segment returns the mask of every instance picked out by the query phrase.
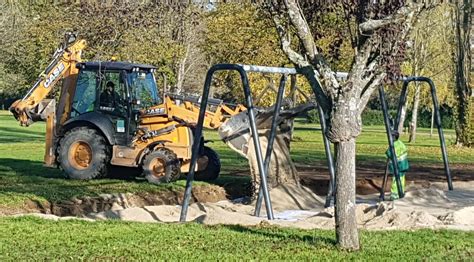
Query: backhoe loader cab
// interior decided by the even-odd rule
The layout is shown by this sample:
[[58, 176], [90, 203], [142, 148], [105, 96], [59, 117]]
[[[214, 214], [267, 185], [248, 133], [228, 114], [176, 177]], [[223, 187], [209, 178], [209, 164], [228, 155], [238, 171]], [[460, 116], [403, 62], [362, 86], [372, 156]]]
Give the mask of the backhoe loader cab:
[[75, 90], [71, 106], [70, 113], [69, 123], [73, 122], [76, 118], [83, 120], [86, 114], [88, 119], [94, 116], [100, 118], [104, 121], [111, 121], [113, 128], [112, 132], [113, 136], [111, 140], [112, 144], [124, 145], [129, 145], [136, 130], [136, 122], [140, 111], [161, 103], [153, 73], [155, 67], [148, 65], [119, 62], [87, 62], [76, 64], [79, 71]]
[[133, 104], [133, 109], [137, 110], [157, 105], [161, 102], [158, 93], [153, 73], [155, 67], [147, 65], [118, 62], [87, 62], [77, 64], [79, 71], [73, 103], [72, 108], [73, 112], [71, 116], [79, 115], [90, 111], [91, 109], [108, 112], [114, 112], [120, 114], [128, 111], [128, 107]]

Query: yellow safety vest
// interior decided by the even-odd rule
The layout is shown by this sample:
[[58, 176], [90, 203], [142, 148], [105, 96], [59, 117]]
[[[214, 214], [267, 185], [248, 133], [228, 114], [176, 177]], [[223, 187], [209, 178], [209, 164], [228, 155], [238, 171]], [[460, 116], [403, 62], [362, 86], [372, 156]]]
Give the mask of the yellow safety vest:
[[[396, 140], [394, 143], [394, 147], [397, 158], [399, 172], [405, 172], [409, 169], [408, 154], [407, 148], [404, 143], [400, 140]], [[389, 168], [391, 173], [393, 173], [393, 165], [391, 162], [391, 153], [389, 148], [386, 153], [387, 157], [390, 159], [390, 163]]]

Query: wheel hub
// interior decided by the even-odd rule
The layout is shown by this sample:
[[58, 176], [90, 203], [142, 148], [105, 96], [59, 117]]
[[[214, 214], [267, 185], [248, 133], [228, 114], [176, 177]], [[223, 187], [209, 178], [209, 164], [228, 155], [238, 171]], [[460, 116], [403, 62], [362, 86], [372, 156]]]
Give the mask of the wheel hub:
[[200, 156], [202, 157], [198, 158], [197, 162], [197, 166], [199, 171], [204, 170], [207, 168], [209, 161], [209, 160], [208, 156]]
[[154, 158], [150, 163], [149, 167], [152, 172], [153, 176], [157, 177], [161, 177], [165, 176], [166, 164], [166, 162], [162, 159], [158, 158]]
[[72, 144], [70, 148], [68, 156], [69, 156], [69, 161], [73, 166], [74, 168], [79, 169], [85, 169], [89, 167], [92, 160], [92, 150], [89, 144], [83, 141], [77, 141]]

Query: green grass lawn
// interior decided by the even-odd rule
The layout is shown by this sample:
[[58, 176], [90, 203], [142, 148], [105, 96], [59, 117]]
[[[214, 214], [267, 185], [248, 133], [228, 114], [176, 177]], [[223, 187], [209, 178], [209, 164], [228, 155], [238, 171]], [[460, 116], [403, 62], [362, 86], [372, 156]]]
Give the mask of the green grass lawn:
[[[291, 145], [291, 152], [293, 160], [297, 163], [304, 164], [312, 164], [326, 161], [321, 131], [319, 125], [305, 123], [304, 119], [297, 119], [295, 127], [295, 138]], [[362, 133], [357, 140], [357, 162], [376, 162], [385, 163], [386, 158], [385, 154], [388, 144], [384, 126], [365, 126]], [[442, 158], [439, 139], [436, 128], [431, 138], [429, 128], [418, 128], [416, 143], [408, 143], [408, 134], [402, 135], [400, 139], [405, 142], [408, 148], [410, 161], [422, 163], [437, 164], [442, 165]], [[228, 148], [225, 144], [220, 141], [217, 133], [209, 131], [206, 135], [209, 140], [214, 142], [209, 145], [218, 151], [222, 158], [224, 171], [241, 168], [245, 169], [248, 165], [245, 159], [235, 161], [234, 156], [238, 156]], [[474, 148], [458, 148], [452, 145], [455, 140], [455, 135], [454, 130], [444, 130], [449, 160], [451, 164], [459, 164], [464, 163], [474, 164]]]
[[[149, 224], [114, 221], [93, 222], [75, 221], [52, 221], [29, 217], [16, 218], [0, 217], [0, 260], [70, 260], [74, 259], [101, 260], [159, 259], [202, 260], [212, 259], [255, 260], [330, 260], [334, 259], [383, 260], [470, 260], [474, 254], [474, 233], [470, 232], [420, 230], [415, 231], [361, 232], [361, 252], [349, 253], [336, 249], [334, 231], [284, 229], [271, 227], [205, 226], [192, 223], [184, 224]], [[21, 208], [26, 200], [49, 201], [67, 200], [75, 196], [93, 196], [101, 193], [134, 192], [153, 192], [162, 190], [183, 188], [184, 181], [161, 186], [150, 185], [144, 181], [117, 179], [104, 179], [88, 181], [65, 180], [60, 170], [42, 167], [44, 144], [44, 123], [38, 123], [28, 128], [19, 127], [11, 115], [4, 111], [0, 115], [0, 208]], [[315, 164], [325, 160], [320, 130], [314, 125], [298, 123], [295, 135], [297, 139], [292, 145], [292, 156], [298, 164]], [[382, 127], [366, 127], [358, 141], [358, 161], [385, 162], [386, 138]], [[246, 160], [240, 157], [219, 140], [217, 134], [209, 131], [205, 135], [214, 142], [209, 145], [216, 149], [221, 156], [224, 175], [216, 182], [221, 184], [238, 179], [247, 179], [228, 175], [238, 170], [243, 171], [248, 169]], [[430, 163], [441, 163], [437, 137], [429, 138], [428, 130], [422, 129], [416, 145], [409, 145], [411, 160]], [[473, 149], [448, 148], [451, 163], [468, 163], [472, 161]], [[453, 141], [453, 131], [447, 130], [447, 141]]]
[[[78, 181], [65, 179], [60, 170], [42, 167], [44, 148], [44, 134], [45, 126], [43, 122], [39, 122], [27, 128], [19, 126], [17, 121], [6, 111], [0, 111], [0, 208], [12, 208], [21, 207], [28, 200], [51, 202], [70, 199], [75, 196], [95, 196], [102, 193], [149, 192], [171, 189], [180, 189], [184, 187], [185, 181], [181, 180], [171, 184], [158, 186], [152, 185], [143, 180], [105, 179], [86, 181]], [[292, 143], [292, 157], [296, 163], [308, 165], [325, 162], [325, 157], [321, 133], [317, 125], [304, 123], [300, 120], [296, 125], [295, 142]], [[383, 127], [379, 126], [366, 127], [358, 140], [357, 150], [357, 158], [359, 162], [364, 161], [370, 163], [378, 162], [383, 163], [385, 159], [384, 153], [387, 146], [386, 138]], [[248, 178], [238, 177], [227, 175], [236, 171], [248, 171], [248, 164], [246, 160], [228, 148], [218, 137], [217, 133], [213, 131], [206, 131], [206, 139], [213, 141], [208, 145], [215, 149], [220, 155], [222, 164], [222, 177], [215, 183], [222, 184], [237, 180], [248, 181]], [[421, 129], [416, 144], [409, 145], [410, 161], [432, 163], [442, 163], [437, 135], [430, 139], [428, 129]], [[474, 149], [460, 149], [450, 146], [448, 152], [451, 163], [472, 163]], [[454, 141], [454, 134], [452, 130], [445, 130], [447, 142]], [[401, 138], [406, 141], [406, 136]]]
[[353, 253], [338, 250], [335, 244], [335, 235], [333, 231], [325, 230], [300, 230], [271, 227], [207, 226], [192, 223], [182, 224], [152, 224], [112, 221], [98, 222], [70, 221], [52, 221], [29, 217], [20, 218], [0, 218], [0, 260], [123, 260], [152, 260], [156, 259], [191, 260], [331, 260], [388, 260], [392, 261], [435, 260], [471, 260], [474, 254], [474, 232], [420, 230], [414, 231], [385, 231], [377, 232], [361, 231], [361, 251]]
[[[20, 208], [27, 200], [52, 202], [71, 199], [76, 196], [96, 196], [103, 193], [120, 193], [155, 192], [172, 189], [177, 190], [184, 189], [185, 179], [176, 182], [157, 186], [149, 183], [144, 180], [134, 180], [126, 175], [126, 179], [103, 179], [87, 181], [71, 180], [65, 178], [61, 170], [43, 167], [45, 124], [41, 121], [29, 127], [20, 127], [14, 118], [6, 111], [0, 111], [0, 208]], [[124, 173], [130, 170], [120, 171]], [[198, 186], [203, 182], [197, 182]]]

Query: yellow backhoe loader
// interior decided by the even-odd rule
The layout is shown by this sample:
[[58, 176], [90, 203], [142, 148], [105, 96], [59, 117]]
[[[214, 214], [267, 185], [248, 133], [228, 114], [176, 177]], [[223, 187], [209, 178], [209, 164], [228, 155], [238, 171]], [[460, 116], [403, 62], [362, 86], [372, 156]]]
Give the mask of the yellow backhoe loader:
[[[195, 107], [193, 101], [184, 97], [160, 96], [156, 84], [154, 76], [155, 67], [149, 65], [121, 62], [81, 62], [81, 52], [86, 46], [85, 40], [78, 40], [74, 34], [67, 34], [64, 41], [56, 51], [51, 62], [25, 96], [11, 105], [10, 110], [21, 125], [26, 126], [41, 120], [46, 121], [46, 140], [45, 165], [53, 167], [61, 167], [69, 178], [78, 179], [90, 179], [106, 175], [108, 166], [112, 165], [142, 168], [144, 176], [151, 182], [157, 184], [176, 180], [182, 172], [188, 172], [193, 140], [193, 126], [197, 121], [199, 109]], [[202, 143], [200, 158], [197, 166], [196, 179], [205, 180], [214, 180], [220, 173], [220, 161], [217, 153]], [[214, 99], [214, 110], [206, 112], [205, 127], [215, 129], [219, 128], [228, 118], [245, 110], [242, 105], [230, 106]], [[54, 99], [47, 99], [53, 88], [62, 78], [62, 86], [57, 106]], [[182, 103], [176, 103], [177, 98]]]

